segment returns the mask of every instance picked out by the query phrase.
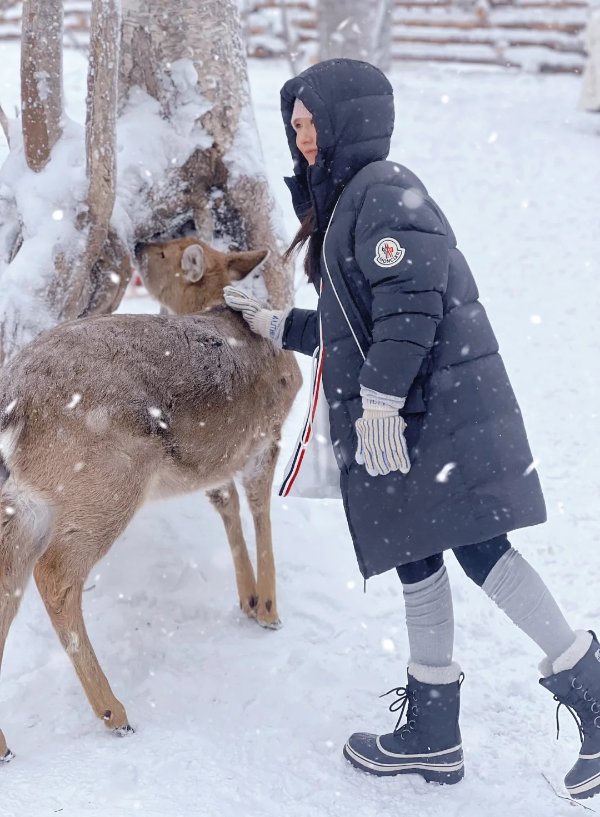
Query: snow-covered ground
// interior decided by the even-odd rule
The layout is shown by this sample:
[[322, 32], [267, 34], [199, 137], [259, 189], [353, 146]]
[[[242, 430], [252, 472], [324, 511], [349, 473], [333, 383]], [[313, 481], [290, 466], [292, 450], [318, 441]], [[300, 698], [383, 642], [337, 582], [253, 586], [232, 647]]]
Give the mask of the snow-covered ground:
[[[159, 817], [390, 817], [404, 814], [425, 817], [559, 817], [582, 807], [563, 800], [562, 778], [580, 748], [575, 727], [566, 713], [559, 743], [555, 742], [554, 701], [537, 683], [538, 652], [460, 572], [451, 554], [447, 559], [455, 598], [456, 658], [464, 668], [462, 726], [466, 765], [466, 780], [454, 788], [429, 786], [417, 778], [371, 779], [348, 767], [340, 751], [349, 732], [364, 728], [389, 731], [396, 721], [377, 694], [404, 683], [407, 649], [400, 584], [393, 573], [370, 580], [365, 595], [339, 502], [272, 499], [282, 630], [265, 632], [238, 612], [231, 559], [220, 520], [200, 494], [145, 507], [90, 577], [85, 598], [86, 620], [101, 663], [137, 730], [132, 738], [116, 739], [94, 717], [32, 585], [8, 639], [0, 687], [0, 723], [17, 758], [0, 771], [0, 816], [9, 817], [146, 814]], [[523, 411], [547, 497], [548, 524], [513, 534], [512, 541], [544, 575], [575, 627], [600, 627], [600, 534], [597, 521], [600, 490], [600, 391], [598, 380], [600, 293], [600, 118], [576, 112], [578, 78], [534, 75], [404, 65], [393, 74], [397, 105], [397, 125], [392, 156], [418, 173], [449, 217], [477, 279]], [[288, 75], [286, 63], [252, 62], [250, 68], [256, 112], [269, 173], [290, 237], [296, 224], [281, 177], [291, 168], [279, 115], [278, 89]], [[9, 112], [17, 99], [18, 51], [0, 44], [0, 101]], [[68, 53], [65, 78], [71, 116], [81, 119], [85, 84], [83, 58]], [[285, 429], [280, 474], [304, 412], [304, 390]], [[148, 300], [128, 299], [121, 311], [155, 310]], [[299, 305], [315, 303], [309, 286], [298, 290]], [[244, 506], [244, 523], [251, 540], [250, 515]], [[600, 798], [585, 805], [600, 814]]]

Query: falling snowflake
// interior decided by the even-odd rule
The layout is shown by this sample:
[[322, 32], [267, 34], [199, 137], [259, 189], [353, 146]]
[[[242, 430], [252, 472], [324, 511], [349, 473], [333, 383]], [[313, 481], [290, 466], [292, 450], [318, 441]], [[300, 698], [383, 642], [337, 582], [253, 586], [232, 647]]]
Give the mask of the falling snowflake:
[[423, 203], [424, 197], [421, 191], [416, 188], [409, 188], [402, 194], [402, 201], [405, 206], [410, 209], [418, 209]]
[[527, 476], [533, 472], [537, 467], [539, 464], [539, 460], [534, 459], [532, 462], [526, 469], [523, 473], [523, 476]]
[[79, 393], [74, 393], [70, 401], [66, 406], [66, 409], [72, 409], [76, 407], [81, 400], [81, 394]]
[[438, 473], [435, 478], [436, 482], [445, 483], [447, 482], [452, 471], [456, 467], [456, 463], [450, 462], [445, 465]]

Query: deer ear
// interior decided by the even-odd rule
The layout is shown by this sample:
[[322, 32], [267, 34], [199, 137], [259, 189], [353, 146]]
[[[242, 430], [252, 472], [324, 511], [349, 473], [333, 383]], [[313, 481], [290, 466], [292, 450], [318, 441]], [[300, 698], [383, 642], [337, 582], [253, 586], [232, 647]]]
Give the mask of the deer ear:
[[232, 280], [240, 280], [260, 266], [267, 258], [270, 254], [270, 250], [266, 250], [246, 251], [232, 252], [228, 254], [228, 267]]
[[204, 253], [202, 247], [198, 244], [192, 244], [185, 249], [182, 255], [181, 262], [181, 266], [186, 280], [192, 283], [196, 283], [203, 277], [205, 264], [204, 257]]

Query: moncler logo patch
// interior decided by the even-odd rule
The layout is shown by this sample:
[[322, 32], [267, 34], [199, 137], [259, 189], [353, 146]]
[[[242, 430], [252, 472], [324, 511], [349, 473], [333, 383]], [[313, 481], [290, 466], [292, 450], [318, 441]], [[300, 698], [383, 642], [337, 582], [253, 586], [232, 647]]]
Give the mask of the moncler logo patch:
[[381, 267], [388, 267], [399, 263], [403, 258], [405, 254], [405, 250], [396, 239], [389, 237], [380, 240], [377, 244], [374, 259], [375, 263]]
[[598, 649], [595, 653], [595, 657], [598, 662], [600, 663], [600, 649]]

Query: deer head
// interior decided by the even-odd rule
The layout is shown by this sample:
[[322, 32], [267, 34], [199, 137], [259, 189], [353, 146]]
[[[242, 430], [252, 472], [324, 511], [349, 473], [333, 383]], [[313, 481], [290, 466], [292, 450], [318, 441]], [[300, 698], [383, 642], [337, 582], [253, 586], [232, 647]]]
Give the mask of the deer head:
[[225, 252], [218, 251], [196, 237], [184, 237], [161, 243], [137, 245], [136, 256], [145, 285], [151, 295], [164, 305], [177, 314], [190, 314], [206, 310], [214, 306], [224, 303], [222, 292], [224, 286], [244, 278], [261, 264], [269, 254], [268, 250]]

